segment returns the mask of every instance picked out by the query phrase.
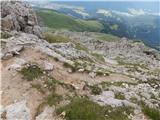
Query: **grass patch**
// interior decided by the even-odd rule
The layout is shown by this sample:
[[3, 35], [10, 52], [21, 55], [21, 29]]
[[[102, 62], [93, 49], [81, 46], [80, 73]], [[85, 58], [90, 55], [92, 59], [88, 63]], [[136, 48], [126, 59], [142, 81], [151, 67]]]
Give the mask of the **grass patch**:
[[97, 39], [98, 39], [109, 42], [116, 42], [120, 40], [121, 38], [118, 37], [110, 34], [98, 33], [97, 33], [96, 37], [97, 35]]
[[115, 93], [115, 98], [118, 99], [124, 100], [125, 99], [125, 95], [123, 93], [117, 92], [119, 93]]
[[50, 43], [66, 43], [70, 41], [70, 39], [69, 38], [58, 35], [55, 35], [51, 33], [44, 33], [45, 39], [47, 41]]
[[64, 62], [63, 65], [65, 68], [69, 68], [73, 71], [71, 72], [76, 72], [77, 70], [78, 69], [74, 66], [68, 63]]
[[46, 92], [44, 91], [41, 84], [31, 84], [33, 89], [34, 87], [36, 89], [43, 94]]
[[62, 96], [55, 93], [50, 94], [47, 98], [47, 103], [49, 106], [53, 106], [54, 105], [59, 104], [59, 102], [63, 100], [63, 97]]
[[36, 9], [36, 12], [38, 17], [41, 22], [43, 22], [44, 26], [57, 29], [66, 29], [74, 31], [101, 31], [103, 29], [103, 25], [98, 21], [94, 20], [89, 20], [75, 19], [75, 18], [68, 15], [62, 14], [64, 13], [59, 13], [55, 11], [47, 9]]
[[144, 104], [146, 103], [142, 102], [141, 105], [143, 113], [149, 117], [153, 120], [160, 120], [160, 110], [155, 108], [150, 107], [147, 105]]
[[96, 71], [97, 76], [109, 76], [109, 73], [101, 71], [97, 70], [99, 71]]
[[127, 115], [133, 113], [133, 109], [129, 107], [124, 107], [126, 106], [112, 108], [111, 106], [101, 106], [98, 104], [94, 102], [89, 100], [86, 98], [76, 98], [69, 104], [63, 107], [59, 108], [56, 111], [58, 115], [64, 111], [66, 112], [65, 119], [68, 120], [129, 120]]
[[98, 61], [105, 62], [105, 58], [104, 60], [103, 55], [96, 53], [91, 53], [91, 55], [95, 57]]
[[22, 68], [22, 70], [20, 72], [24, 77], [26, 79], [29, 81], [35, 80], [34, 79], [39, 77], [43, 75], [43, 72], [38, 66], [34, 65], [30, 65], [32, 66]]
[[2, 32], [0, 33], [1, 35], [1, 39], [7, 39], [13, 36], [6, 32]]
[[91, 90], [91, 93], [95, 95], [97, 95], [101, 94], [102, 91], [100, 87], [97, 86], [99, 85], [92, 85], [94, 86], [90, 86]]
[[76, 49], [81, 50], [87, 52], [88, 52], [88, 49], [84, 46], [79, 43], [76, 43], [78, 44], [74, 44], [76, 45]]

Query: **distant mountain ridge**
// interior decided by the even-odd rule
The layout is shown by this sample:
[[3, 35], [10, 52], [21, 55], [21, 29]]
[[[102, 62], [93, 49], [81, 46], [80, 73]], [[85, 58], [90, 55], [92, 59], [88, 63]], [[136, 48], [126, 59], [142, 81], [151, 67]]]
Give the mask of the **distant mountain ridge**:
[[[33, 3], [31, 4], [37, 7], [44, 8], [53, 9], [61, 13], [74, 17], [78, 19], [91, 20], [95, 20], [100, 21], [102, 25], [103, 24], [104, 28], [100, 31], [103, 32], [115, 35], [121, 37], [126, 37], [130, 39], [137, 39], [142, 41], [147, 45], [156, 49], [160, 50], [160, 18], [158, 8], [158, 2], [148, 2], [150, 3], [144, 2], [48, 2], [41, 4], [37, 4]], [[96, 31], [98, 30], [93, 30]]]

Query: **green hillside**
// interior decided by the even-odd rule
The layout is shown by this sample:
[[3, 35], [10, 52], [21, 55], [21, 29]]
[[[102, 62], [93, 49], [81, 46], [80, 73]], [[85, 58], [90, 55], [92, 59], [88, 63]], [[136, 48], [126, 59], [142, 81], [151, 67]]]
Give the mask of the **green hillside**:
[[59, 13], [55, 11], [46, 9], [36, 9], [36, 12], [40, 21], [44, 24], [44, 26], [52, 28], [61, 29], [67, 29], [77, 31], [92, 31], [97, 32], [102, 30], [103, 29], [103, 25], [99, 22], [94, 20], [87, 20], [77, 19], [70, 16], [64, 15], [66, 14]]

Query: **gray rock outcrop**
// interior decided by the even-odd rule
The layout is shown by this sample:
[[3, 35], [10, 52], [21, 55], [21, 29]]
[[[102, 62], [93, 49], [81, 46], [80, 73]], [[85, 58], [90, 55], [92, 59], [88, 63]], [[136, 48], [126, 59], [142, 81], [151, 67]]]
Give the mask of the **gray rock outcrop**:
[[26, 101], [21, 101], [10, 105], [5, 108], [6, 114], [6, 116], [7, 120], [30, 120], [31, 118], [30, 111], [28, 107], [26, 105]]
[[6, 1], [8, 2], [2, 1], [4, 2], [1, 2], [2, 9], [1, 10], [1, 14], [2, 20], [1, 18], [2, 25], [1, 23], [2, 29], [2, 30], [7, 31], [11, 31], [13, 30], [20, 31], [37, 35], [40, 38], [42, 38], [42, 33], [41, 29], [38, 25], [37, 18], [35, 13], [30, 6], [23, 2], [17, 1]]

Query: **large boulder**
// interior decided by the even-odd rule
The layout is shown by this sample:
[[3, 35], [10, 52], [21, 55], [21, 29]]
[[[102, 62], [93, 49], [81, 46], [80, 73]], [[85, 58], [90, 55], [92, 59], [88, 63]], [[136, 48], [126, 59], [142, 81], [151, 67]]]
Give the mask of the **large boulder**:
[[2, 8], [1, 11], [2, 20], [1, 18], [2, 26], [2, 30], [8, 31], [17, 30], [15, 31], [20, 31], [37, 35], [40, 38], [42, 38], [42, 33], [41, 29], [38, 25], [37, 18], [35, 13], [29, 5], [23, 2], [17, 1], [4, 1], [0, 3]]
[[28, 106], [27, 108], [26, 101], [22, 101], [9, 105], [5, 108], [6, 114], [6, 119], [9, 120], [31, 120], [30, 108], [29, 110]]

